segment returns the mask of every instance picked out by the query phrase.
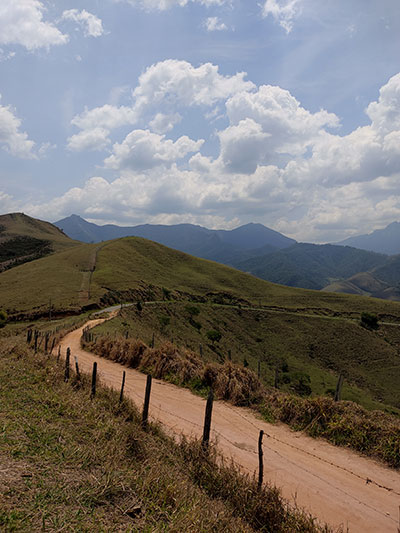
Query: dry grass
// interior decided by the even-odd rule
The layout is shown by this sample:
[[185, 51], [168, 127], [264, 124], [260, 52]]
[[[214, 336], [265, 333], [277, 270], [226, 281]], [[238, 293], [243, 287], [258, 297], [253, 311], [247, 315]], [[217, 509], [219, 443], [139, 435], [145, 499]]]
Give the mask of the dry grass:
[[189, 350], [181, 349], [171, 343], [167, 343], [156, 349], [150, 348], [140, 340], [108, 337], [98, 337], [93, 343], [84, 343], [84, 347], [102, 356], [151, 374], [158, 379], [165, 379], [179, 385], [188, 387], [197, 392], [205, 394], [209, 387], [213, 388], [216, 398], [225, 400], [239, 406], [252, 406], [258, 410], [270, 421], [279, 420], [298, 430], [303, 430], [313, 437], [322, 437], [337, 445], [350, 447], [365, 455], [374, 457], [395, 468], [400, 468], [400, 422], [398, 418], [379, 411], [369, 411], [352, 402], [336, 402], [326, 397], [302, 398], [298, 396], [286, 394], [263, 386], [253, 371], [228, 361], [223, 364], [211, 363], [206, 364], [194, 353]]
[[82, 341], [84, 347], [98, 355], [153, 375], [156, 379], [165, 379], [181, 386], [188, 386], [201, 392], [207, 388], [212, 387], [217, 398], [228, 400], [235, 405], [246, 406], [252, 405], [261, 401], [263, 397], [262, 385], [254, 372], [228, 361], [223, 364], [210, 363], [206, 364], [192, 351], [180, 348], [169, 342], [155, 349], [149, 347], [138, 339], [100, 337], [89, 343]]
[[231, 464], [224, 464], [211, 447], [211, 455], [204, 455], [199, 444], [182, 441], [179, 445], [163, 434], [157, 426], [151, 424], [148, 432], [142, 431], [137, 411], [127, 399], [120, 406], [117, 394], [99, 385], [95, 401], [89, 402], [89, 388], [85, 381], [79, 388], [63, 381], [62, 365], [58, 366], [53, 358], [33, 353], [21, 340], [7, 337], [2, 344], [0, 362], [0, 412], [2, 423], [0, 435], [0, 486], [0, 530], [5, 531], [82, 531], [149, 532], [216, 532], [249, 533], [260, 531], [280, 533], [300, 532], [315, 533], [330, 530], [315, 524], [312, 518], [287, 506], [276, 489], [267, 486], [259, 492], [253, 479], [242, 475]]

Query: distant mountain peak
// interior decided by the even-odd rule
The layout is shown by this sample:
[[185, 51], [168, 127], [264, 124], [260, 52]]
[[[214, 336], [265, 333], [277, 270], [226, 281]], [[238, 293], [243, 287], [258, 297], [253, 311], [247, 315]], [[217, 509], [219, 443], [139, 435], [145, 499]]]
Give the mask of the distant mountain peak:
[[335, 244], [345, 246], [350, 246], [361, 249], [389, 255], [395, 255], [400, 253], [400, 222], [394, 221], [384, 228], [373, 231], [371, 233], [367, 234], [350, 237]]

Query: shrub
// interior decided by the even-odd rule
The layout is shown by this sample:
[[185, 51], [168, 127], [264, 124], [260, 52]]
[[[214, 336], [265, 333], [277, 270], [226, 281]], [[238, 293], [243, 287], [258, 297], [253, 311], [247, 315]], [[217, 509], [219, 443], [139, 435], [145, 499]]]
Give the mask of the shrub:
[[211, 330], [206, 333], [208, 339], [214, 344], [215, 342], [219, 342], [221, 340], [222, 334], [217, 330]]
[[8, 317], [7, 313], [3, 310], [0, 310], [0, 328], [4, 327], [7, 322], [8, 318]]
[[365, 328], [371, 330], [375, 330], [379, 328], [378, 319], [378, 317], [374, 314], [366, 312], [363, 312], [361, 315], [360, 325]]

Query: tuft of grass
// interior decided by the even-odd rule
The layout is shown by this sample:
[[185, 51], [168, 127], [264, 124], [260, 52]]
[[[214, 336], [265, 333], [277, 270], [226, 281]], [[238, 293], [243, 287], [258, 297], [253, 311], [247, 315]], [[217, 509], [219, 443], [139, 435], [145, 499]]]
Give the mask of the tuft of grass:
[[81, 386], [77, 388], [75, 380], [64, 384], [62, 366], [42, 354], [35, 354], [19, 338], [6, 338], [2, 344], [0, 355], [0, 412], [2, 421], [0, 435], [0, 460], [7, 468], [0, 468], [0, 528], [5, 531], [127, 531], [148, 532], [167, 531], [251, 533], [257, 531], [273, 531], [277, 533], [330, 531], [328, 527], [319, 526], [311, 517], [288, 506], [281, 498], [278, 490], [267, 486], [258, 492], [254, 480], [239, 473], [233, 465], [225, 464], [212, 447], [208, 456], [203, 453], [199, 444], [185, 441], [178, 443], [165, 435], [157, 425], [151, 424], [147, 433], [141, 429], [140, 418], [134, 406], [127, 399], [120, 405], [116, 393], [99, 385], [94, 401], [89, 400], [89, 379], [85, 377]]
[[83, 343], [83, 346], [99, 355], [152, 374], [155, 378], [172, 380], [175, 384], [189, 387], [195, 392], [204, 393], [211, 386], [214, 390], [216, 397], [240, 406], [252, 406], [268, 420], [279, 420], [290, 425], [297, 430], [303, 430], [313, 437], [323, 437], [336, 445], [347, 446], [365, 455], [376, 458], [395, 468], [400, 468], [400, 419], [379, 411], [369, 411], [352, 402], [335, 402], [330, 398], [325, 397], [304, 398], [294, 395], [290, 395], [263, 386], [253, 371], [228, 361], [223, 364], [205, 363], [191, 351], [179, 349], [169, 342], [157, 349], [149, 348], [139, 340], [120, 338], [100, 337], [91, 343]]

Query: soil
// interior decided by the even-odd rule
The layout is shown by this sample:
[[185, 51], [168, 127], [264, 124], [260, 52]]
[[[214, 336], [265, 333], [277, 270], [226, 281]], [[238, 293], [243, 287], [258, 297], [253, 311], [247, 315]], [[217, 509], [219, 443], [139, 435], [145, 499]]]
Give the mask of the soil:
[[[257, 475], [258, 467], [257, 445], [260, 430], [264, 431], [263, 449], [264, 455], [264, 480], [279, 487], [287, 500], [310, 513], [322, 523], [326, 523], [335, 528], [342, 527], [352, 533], [399, 533], [400, 491], [400, 473], [348, 449], [333, 446], [325, 441], [312, 438], [300, 432], [295, 432], [283, 424], [270, 424], [259, 419], [255, 413], [249, 409], [235, 407], [223, 401], [214, 401], [211, 436], [224, 456], [232, 459], [247, 473]], [[160, 422], [169, 433], [178, 436], [182, 434], [199, 438], [202, 434], [205, 408], [205, 400], [187, 390], [163, 381], [153, 379], [150, 406], [150, 417]], [[98, 365], [98, 375], [103, 384], [120, 390], [123, 369], [126, 371], [125, 393], [140, 409], [143, 403], [146, 380], [146, 375], [82, 350], [80, 343], [83, 327], [92, 327], [103, 320], [92, 320], [67, 336], [60, 342], [62, 357], [70, 346], [72, 357], [77, 356], [81, 371], [89, 373], [95, 360]]]

